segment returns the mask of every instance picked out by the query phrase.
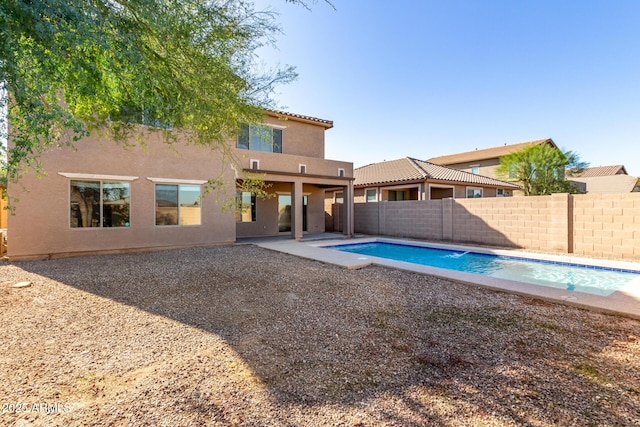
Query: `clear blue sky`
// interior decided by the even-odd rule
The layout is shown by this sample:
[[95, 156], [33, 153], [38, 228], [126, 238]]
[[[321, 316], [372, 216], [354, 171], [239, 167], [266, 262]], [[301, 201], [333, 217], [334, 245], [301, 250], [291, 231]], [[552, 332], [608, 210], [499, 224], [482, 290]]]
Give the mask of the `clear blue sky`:
[[419, 1], [414, 0], [374, 1], [333, 0], [336, 11], [320, 0], [308, 10], [281, 0], [255, 0], [258, 8], [270, 7], [278, 12], [283, 34], [277, 37], [277, 49], [261, 49], [260, 58], [269, 65], [295, 65], [300, 76], [296, 82], [278, 88], [277, 103], [283, 110], [333, 120], [335, 127], [326, 133], [326, 158], [353, 162], [356, 167], [375, 162], [409, 156], [423, 159], [446, 154], [551, 137], [561, 148], [574, 151], [592, 166], [624, 164], [631, 175], [640, 175], [640, 0], [577, 1], [461, 0]]

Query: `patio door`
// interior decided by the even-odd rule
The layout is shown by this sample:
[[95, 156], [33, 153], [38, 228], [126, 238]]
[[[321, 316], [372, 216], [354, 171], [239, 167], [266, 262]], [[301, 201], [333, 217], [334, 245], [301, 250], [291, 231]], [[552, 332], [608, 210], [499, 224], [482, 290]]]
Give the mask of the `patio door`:
[[[291, 232], [291, 194], [278, 194], [278, 224], [279, 232]], [[307, 214], [308, 196], [304, 194], [303, 199], [303, 231], [307, 231]]]

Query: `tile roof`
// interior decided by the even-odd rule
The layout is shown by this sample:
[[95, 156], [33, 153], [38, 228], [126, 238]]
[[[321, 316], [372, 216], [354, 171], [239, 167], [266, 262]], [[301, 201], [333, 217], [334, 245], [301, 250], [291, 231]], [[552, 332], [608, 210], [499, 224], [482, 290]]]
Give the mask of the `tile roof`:
[[547, 139], [543, 139], [519, 143], [494, 147], [454, 154], [435, 157], [427, 160], [430, 162], [443, 165], [448, 165], [467, 162], [472, 162], [499, 157], [517, 151], [530, 145], [538, 145], [548, 143], [557, 148], [552, 139], [548, 138]]
[[314, 122], [320, 124], [329, 129], [333, 127], [333, 121], [298, 114], [292, 113], [276, 110], [267, 110], [267, 114], [268, 113], [278, 116], [283, 116], [306, 121]]
[[506, 188], [519, 188], [519, 186], [492, 178], [454, 169], [428, 162], [408, 157], [399, 159], [376, 163], [361, 167], [354, 170], [355, 179], [354, 186], [363, 186], [377, 184], [398, 183], [410, 181], [424, 181], [428, 180], [445, 181], [453, 183], [468, 184]]
[[584, 168], [582, 172], [578, 174], [574, 174], [573, 176], [586, 178], [591, 177], [610, 176], [615, 175], [628, 175], [626, 170], [623, 165], [613, 165], [609, 166], [604, 166]]

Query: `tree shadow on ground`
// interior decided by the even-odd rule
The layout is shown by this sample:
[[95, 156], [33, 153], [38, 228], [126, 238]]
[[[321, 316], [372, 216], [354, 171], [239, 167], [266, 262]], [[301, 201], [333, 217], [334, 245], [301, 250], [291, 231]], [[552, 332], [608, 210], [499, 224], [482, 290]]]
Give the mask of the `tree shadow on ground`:
[[[638, 353], [627, 359], [611, 357], [610, 349], [627, 344], [640, 334], [639, 322], [593, 313], [406, 272], [376, 267], [352, 271], [249, 246], [228, 246], [82, 258], [82, 265], [90, 264], [92, 269], [71, 274], [79, 263], [77, 258], [15, 263], [18, 267], [84, 291], [195, 327], [224, 338], [268, 390], [276, 405], [311, 410], [329, 405], [365, 411], [367, 401], [381, 400], [370, 420], [399, 425], [445, 425], [480, 424], [495, 419], [505, 425], [628, 425], [640, 411], [640, 385]], [[213, 404], [198, 387], [195, 376], [193, 388], [183, 392], [193, 412], [209, 413], [226, 423], [243, 423], [226, 417], [224, 403]], [[213, 363], [216, 354], [207, 352], [203, 363]]]

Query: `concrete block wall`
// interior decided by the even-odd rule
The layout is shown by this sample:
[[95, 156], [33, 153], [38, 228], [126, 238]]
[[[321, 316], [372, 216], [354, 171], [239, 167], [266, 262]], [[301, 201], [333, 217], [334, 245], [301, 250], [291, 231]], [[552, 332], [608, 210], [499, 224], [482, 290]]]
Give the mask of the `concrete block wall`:
[[394, 202], [360, 203], [355, 204], [354, 225], [355, 230], [360, 233], [424, 239], [430, 239], [443, 240], [443, 227], [442, 200], [434, 201], [410, 201]]
[[640, 259], [640, 193], [626, 193], [622, 194], [587, 194], [574, 197], [573, 211], [574, 247], [574, 254], [589, 255], [596, 254], [605, 257]]
[[354, 203], [354, 228], [355, 232], [373, 235], [381, 235], [379, 224], [380, 222], [380, 213], [381, 207], [379, 206], [386, 203]]
[[640, 193], [624, 194], [582, 195], [556, 194], [548, 196], [468, 199], [448, 199], [428, 201], [416, 201], [355, 203], [355, 232], [359, 233], [476, 244], [575, 254], [589, 256], [640, 260]]
[[555, 194], [550, 196], [497, 198], [466, 199], [455, 200], [454, 211], [454, 230], [453, 241], [462, 242], [479, 243], [497, 246], [517, 247], [545, 251], [554, 251], [569, 252], [568, 241], [569, 231], [568, 210], [569, 194]]

